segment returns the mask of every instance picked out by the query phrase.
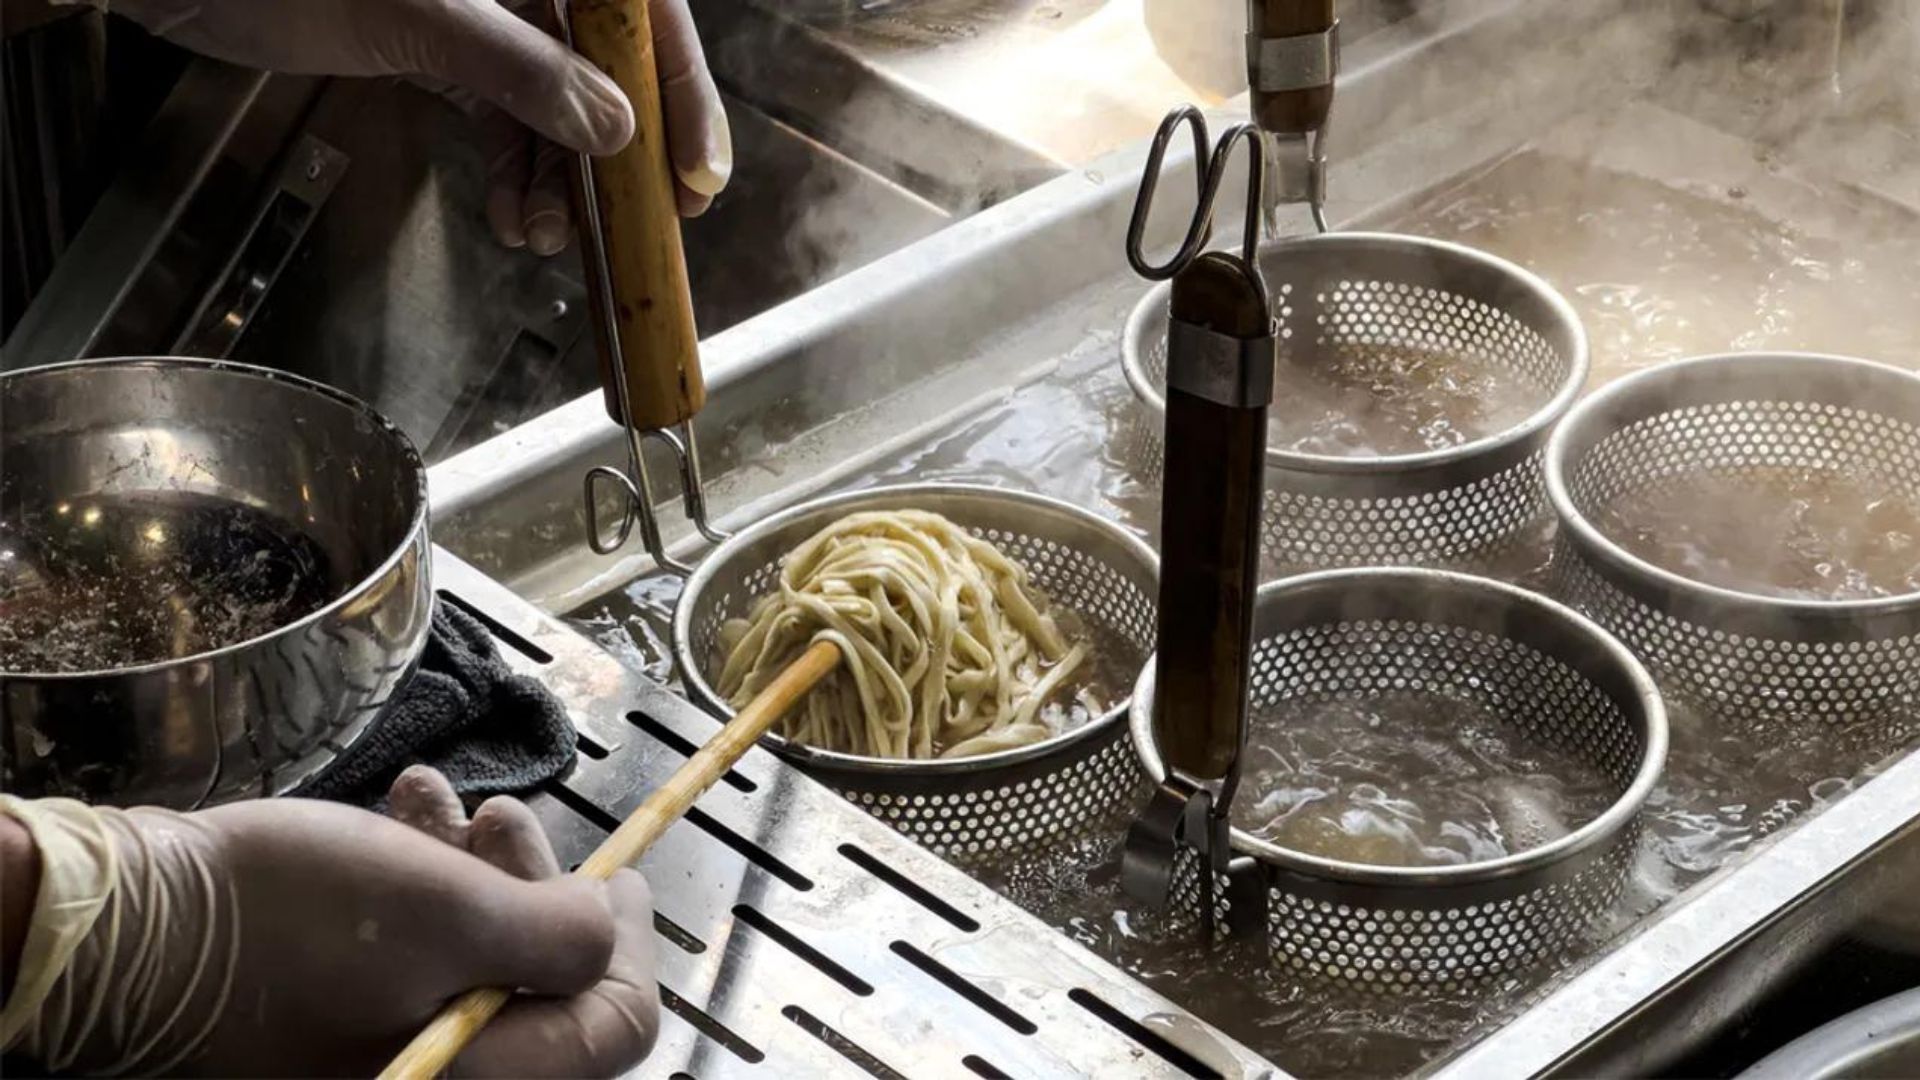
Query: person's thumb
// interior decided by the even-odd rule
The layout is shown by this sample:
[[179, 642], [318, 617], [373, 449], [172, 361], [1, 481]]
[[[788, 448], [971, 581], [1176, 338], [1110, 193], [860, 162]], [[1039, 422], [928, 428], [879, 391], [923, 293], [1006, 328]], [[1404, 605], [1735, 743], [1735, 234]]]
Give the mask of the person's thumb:
[[460, 15], [438, 30], [436, 43], [424, 49], [421, 73], [456, 84], [493, 103], [542, 135], [576, 152], [609, 155], [624, 147], [634, 134], [633, 110], [624, 92], [604, 73], [532, 24], [524, 21], [493, 0], [457, 4]]

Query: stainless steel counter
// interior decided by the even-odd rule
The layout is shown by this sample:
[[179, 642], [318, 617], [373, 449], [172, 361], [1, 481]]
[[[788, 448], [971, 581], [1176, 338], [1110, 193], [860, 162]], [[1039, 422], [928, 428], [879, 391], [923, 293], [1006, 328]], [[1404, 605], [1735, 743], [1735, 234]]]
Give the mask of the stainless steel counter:
[[[636, 1075], [651, 1077], [1004, 1077], [1280, 1077], [1267, 1063], [759, 748], [749, 751], [639, 863], [652, 888], [660, 938], [658, 971], [665, 1008], [660, 1042]], [[711, 717], [634, 673], [593, 645], [443, 551], [433, 569], [439, 595], [486, 621], [510, 664], [556, 690], [580, 731], [580, 756], [573, 770], [530, 800], [564, 864], [575, 865], [720, 727]]]
[[[722, 518], [737, 525], [925, 446], [974, 416], [1005, 406], [1055, 370], [1116, 349], [1120, 323], [1143, 287], [1125, 273], [1119, 242], [1142, 156], [1137, 146], [1106, 155], [710, 339], [705, 350], [714, 398], [700, 422]], [[1736, 189], [1770, 213], [1820, 231], [1827, 193], [1866, 191], [1885, 205], [1887, 222], [1913, 221], [1898, 204], [1910, 176], [1897, 157], [1833, 156], [1832, 130], [1820, 124], [1762, 134], [1706, 86], [1676, 77], [1670, 64], [1719, 30], [1675, 6], [1581, 0], [1566, 4], [1445, 4], [1371, 34], [1351, 51], [1340, 103], [1345, 126], [1334, 178], [1337, 218], [1377, 217], [1443, 180], [1482, 168], [1520, 147], [1601, 148], [1625, 171], [1675, 183]], [[1734, 1030], [1758, 993], [1784, 986], [1835, 942], [1865, 931], [1914, 880], [1917, 759], [1900, 756], [1829, 807], [1777, 832], [1552, 982], [1519, 1011], [1494, 1017], [1428, 1066], [1447, 1075], [1660, 1071]], [[441, 540], [550, 611], [569, 611], [647, 570], [643, 555], [597, 560], [583, 550], [577, 479], [588, 465], [617, 460], [618, 440], [594, 398], [583, 398], [439, 466], [432, 479]], [[1883, 141], [1899, 135], [1863, 112], [1857, 123]], [[682, 528], [679, 552], [698, 554]], [[1745, 73], [1765, 81], [1764, 63]]]

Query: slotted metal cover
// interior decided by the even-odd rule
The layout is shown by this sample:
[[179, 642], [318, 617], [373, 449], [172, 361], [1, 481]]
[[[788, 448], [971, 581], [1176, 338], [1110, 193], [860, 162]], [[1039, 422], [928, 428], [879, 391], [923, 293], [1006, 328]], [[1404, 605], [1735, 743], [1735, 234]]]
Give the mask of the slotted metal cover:
[[[754, 749], [666, 835], [641, 864], [655, 895], [660, 980], [666, 1008], [658, 1047], [635, 1076], [710, 1079], [721, 1077], [1280, 1077], [1281, 1071], [760, 748]], [[435, 575], [441, 595], [487, 620], [516, 668], [541, 679], [564, 699], [581, 734], [581, 756], [572, 774], [530, 800], [567, 865], [575, 864], [718, 728], [717, 721], [621, 664], [588, 641], [444, 551], [436, 553]]]

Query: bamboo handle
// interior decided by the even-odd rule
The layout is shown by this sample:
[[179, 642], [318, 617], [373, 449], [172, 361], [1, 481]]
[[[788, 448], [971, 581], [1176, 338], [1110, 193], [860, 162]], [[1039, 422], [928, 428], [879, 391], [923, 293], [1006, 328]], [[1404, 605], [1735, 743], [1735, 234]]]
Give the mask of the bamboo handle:
[[[818, 641], [791, 664], [717, 733], [660, 788], [648, 797], [574, 872], [581, 876], [601, 881], [637, 860], [787, 711], [839, 665], [842, 657], [837, 645]], [[447, 1005], [379, 1075], [384, 1080], [425, 1080], [441, 1073], [511, 997], [508, 989], [480, 988], [468, 992]]]
[[[630, 98], [637, 125], [633, 141], [615, 155], [592, 162], [600, 226], [599, 244], [605, 254], [614, 311], [604, 312], [596, 267], [586, 259], [608, 413], [617, 422], [645, 430], [668, 428], [692, 418], [704, 406], [705, 392], [662, 106], [647, 0], [571, 0], [569, 17], [574, 48], [611, 77]], [[621, 414], [611, 364], [617, 362], [624, 367], [632, 418]], [[620, 355], [615, 358], [603, 331], [609, 317], [618, 330]]]

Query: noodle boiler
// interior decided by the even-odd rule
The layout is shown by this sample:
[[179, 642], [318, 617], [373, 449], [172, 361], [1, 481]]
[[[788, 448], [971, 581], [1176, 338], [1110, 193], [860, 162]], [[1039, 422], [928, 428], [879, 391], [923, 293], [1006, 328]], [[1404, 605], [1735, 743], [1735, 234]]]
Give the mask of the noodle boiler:
[[[1736, 1073], [1794, 1032], [1761, 999], [1850, 1009], [1854, 990], [1893, 954], [1841, 950], [1868, 920], [1904, 908], [1920, 865], [1920, 759], [1897, 744], [1899, 728], [1779, 742], [1720, 738], [1668, 679], [1669, 768], [1641, 812], [1620, 900], [1552, 962], [1418, 1000], [1302, 976], [1301, 962], [1391, 983], [1411, 966], [1374, 968], [1335, 946], [1395, 923], [1380, 893], [1306, 866], [1285, 895], [1302, 933], [1198, 943], [1194, 853], [1183, 851], [1169, 912], [1186, 932], [1165, 943], [1116, 882], [1121, 822], [1065, 833], [1025, 860], [982, 851], [964, 874], [843, 798], [765, 743], [749, 750], [643, 860], [660, 912], [661, 1043], [641, 1075], [1133, 1075], [1430, 1074], [1439, 1076]], [[1126, 229], [1153, 124], [1167, 104], [1193, 96], [1159, 77], [1052, 62], [1141, 8], [1187, 14], [1185, 3], [1001, 5], [925, 0], [876, 5], [709, 0], [697, 12], [744, 153], [732, 200], [688, 231], [702, 327], [701, 481], [708, 529], [745, 535], [821, 498], [907, 484], [1014, 489], [1096, 514], [1131, 544], [1160, 545], [1161, 483], [1111, 447], [1128, 425], [1161, 426], [1123, 367], [1129, 314], [1164, 331], [1165, 306], [1149, 310], [1114, 238]], [[1330, 241], [1383, 231], [1470, 246], [1534, 273], [1585, 322], [1592, 388], [1667, 357], [1739, 349], [1843, 352], [1911, 368], [1912, 247], [1920, 195], [1910, 161], [1914, 14], [1891, 0], [1341, 2], [1338, 156], [1323, 159]], [[419, 199], [367, 198], [398, 157], [338, 139], [351, 101], [388, 102], [411, 88], [334, 85], [313, 114], [346, 179], [236, 342], [236, 357], [297, 366], [335, 384], [374, 372], [390, 382], [352, 387], [413, 433], [431, 462], [434, 527], [433, 587], [487, 616], [508, 661], [561, 693], [582, 734], [575, 770], [529, 799], [568, 866], [582, 861], [721, 724], [665, 687], [684, 578], [633, 576], [650, 557], [596, 555], [626, 519], [634, 436], [591, 388], [582, 291], [569, 260], [496, 259], [485, 232], [442, 246], [476, 206], [458, 165], [469, 148], [424, 93], [412, 142], [447, 142]], [[924, 240], [856, 270], [899, 237], [869, 205], [817, 222], [854, 225], [865, 245], [806, 281], [827, 283], [737, 326], [715, 314], [716, 219], [759, 205], [752, 148], [770, 129], [843, 157], [791, 189], [795, 204], [863, 169], [896, 181]], [[523, 425], [441, 462], [437, 417], [388, 404], [470, 360], [534, 374], [529, 342], [580, 354], [579, 381], [524, 400]], [[1316, 657], [1326, 623], [1284, 626], [1287, 608], [1338, 612], [1362, 583], [1351, 578], [1256, 606], [1255, 657]], [[1563, 569], [1548, 540], [1525, 530], [1494, 571], [1449, 552], [1408, 562], [1473, 567], [1537, 589]], [[753, 276], [775, 275], [813, 239], [790, 218], [752, 217]], [[63, 279], [150, 303], [156, 276], [77, 259]], [[1113, 776], [1150, 787], [1122, 729], [1098, 780], [1062, 771], [1056, 790], [1104, 797]], [[1311, 183], [1312, 139], [1268, 156], [1264, 202]], [[713, 541], [669, 506], [658, 523], [666, 553], [690, 566]], [[988, 794], [939, 819], [949, 841], [993, 840]], [[641, 434], [662, 504], [685, 476], [670, 438]], [[1180, 196], [1203, 179], [1179, 136], [1164, 154], [1165, 184]], [[1824, 663], [1789, 635], [1738, 664]], [[580, 488], [595, 465], [624, 474], [595, 478], [599, 542], [589, 544]], [[465, 313], [449, 335], [416, 298], [439, 289]], [[504, 353], [483, 331], [526, 311], [529, 332]], [[359, 305], [317, 289], [351, 267], [366, 283]], [[1383, 576], [1381, 592], [1414, 595], [1450, 576]], [[1157, 580], [1149, 574], [1136, 616], [1151, 647]], [[877, 790], [860, 802], [925, 819], [924, 808]], [[1150, 251], [1174, 251], [1180, 231], [1156, 220], [1145, 231]], [[198, 199], [231, 206], [225, 158]], [[1301, 682], [1369, 672], [1300, 660]], [[1281, 226], [1306, 233], [1314, 207], [1280, 203]], [[1500, 508], [1547, 506], [1538, 477]], [[1417, 619], [1373, 642], [1426, 643]], [[1300, 690], [1255, 665], [1255, 693]], [[1215, 122], [1247, 118], [1252, 102], [1227, 101]], [[1238, 199], [1213, 224], [1238, 238]], [[1295, 340], [1322, 312], [1296, 304]], [[1604, 838], [1588, 849], [1604, 867], [1619, 857]], [[1842, 979], [1808, 980], [1840, 955]], [[1361, 535], [1346, 515], [1326, 535]], [[130, 309], [105, 340], [126, 341]], [[1081, 77], [1094, 93], [1056, 93]]]

